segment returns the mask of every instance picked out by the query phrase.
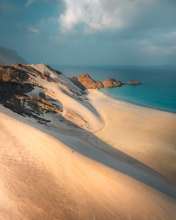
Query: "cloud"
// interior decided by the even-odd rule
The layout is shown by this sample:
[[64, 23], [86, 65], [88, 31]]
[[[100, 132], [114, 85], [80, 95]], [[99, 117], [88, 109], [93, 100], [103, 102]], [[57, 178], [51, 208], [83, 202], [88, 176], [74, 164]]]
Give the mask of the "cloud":
[[[162, 45], [156, 45], [153, 43], [148, 39], [144, 39], [139, 42], [140, 50], [140, 52], [149, 54], [154, 55], [169, 55], [174, 54], [172, 55], [176, 54], [176, 44], [174, 45], [168, 45], [167, 43]], [[175, 32], [172, 34], [175, 35]]]
[[146, 39], [143, 39], [143, 40], [139, 42], [139, 44], [141, 47], [141, 49], [146, 51], [149, 52], [153, 53], [154, 52], [158, 52], [160, 49], [160, 47], [153, 45], [151, 41], [150, 43], [150, 40]]
[[32, 3], [36, 2], [36, 0], [28, 0], [25, 5], [25, 7], [29, 7]]
[[35, 28], [31, 26], [32, 27], [30, 27], [27, 29], [33, 33], [38, 34], [40, 33], [39, 29]]
[[27, 0], [26, 5], [25, 3], [25, 7], [28, 7], [35, 2], [39, 1], [38, 2], [40, 1], [41, 2], [52, 4], [56, 4], [60, 2], [61, 1], [63, 0]]
[[[53, 34], [53, 31], [54, 33], [56, 28], [54, 28], [54, 26], [56, 23], [58, 27], [57, 19], [50, 17], [52, 18], [42, 19], [36, 24], [34, 25], [29, 25], [28, 28], [29, 31], [35, 34], [41, 34], [41, 36], [47, 36]], [[17, 26], [17, 28], [21, 28], [19, 27]]]
[[171, 46], [173, 47], [169, 47], [165, 50], [165, 54], [170, 55], [176, 55], [176, 46]]
[[76, 30], [78, 26], [82, 24], [84, 33], [94, 33], [108, 30], [119, 29], [125, 26], [127, 22], [127, 17], [130, 21], [130, 16], [132, 17], [139, 9], [141, 7], [155, 2], [157, 0], [73, 0], [63, 0], [65, 4], [65, 10], [63, 14], [61, 14], [58, 20], [61, 26], [62, 33], [72, 32]]
[[57, 19], [53, 18], [55, 17], [51, 17], [46, 19], [41, 19], [35, 26], [39, 31], [40, 29], [40, 32], [48, 31], [48, 29], [54, 25], [56, 22], [57, 24]]

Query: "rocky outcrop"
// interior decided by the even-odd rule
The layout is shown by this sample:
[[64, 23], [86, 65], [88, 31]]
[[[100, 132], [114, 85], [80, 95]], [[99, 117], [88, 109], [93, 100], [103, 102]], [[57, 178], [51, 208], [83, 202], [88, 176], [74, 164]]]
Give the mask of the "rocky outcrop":
[[109, 78], [103, 82], [102, 83], [104, 87], [112, 88], [115, 87], [119, 87], [123, 84], [119, 81], [116, 81], [116, 79], [113, 79]]
[[78, 78], [77, 78], [79, 83], [86, 89], [99, 89], [104, 87], [101, 81], [95, 81], [87, 74], [80, 74], [82, 75], [78, 76]]
[[[43, 79], [49, 82], [55, 82], [56, 84], [56, 81], [55, 80], [51, 78], [50, 74], [46, 72], [44, 73], [41, 72], [35, 69], [29, 65], [21, 64], [14, 64], [13, 66], [15, 69], [22, 70], [31, 75], [37, 78]], [[57, 75], [59, 73], [61, 74], [58, 70], [57, 73], [58, 71]]]
[[16, 69], [14, 66], [0, 66], [0, 104], [1, 104], [5, 107], [23, 116], [28, 116], [36, 119], [39, 123], [46, 124], [51, 121], [49, 121], [41, 116], [45, 113], [57, 114], [62, 112], [62, 109], [60, 107], [45, 99], [45, 94], [43, 97], [29, 96], [25, 94], [31, 92], [34, 88], [35, 87], [40, 87], [37, 82], [29, 73], [29, 72], [24, 71], [24, 69], [20, 69], [19, 70], [20, 66], [19, 64]]
[[88, 89], [95, 89], [108, 88], [119, 87], [126, 84], [131, 85], [137, 85], [142, 84], [137, 81], [138, 80], [133, 80], [129, 82], [125, 83], [120, 82], [122, 81], [116, 81], [116, 79], [112, 78], [109, 77], [108, 79], [102, 82], [100, 81], [96, 81], [91, 78], [88, 74], [82, 74], [77, 77], [71, 77], [70, 80], [77, 86], [83, 90]]
[[70, 80], [76, 85], [83, 90], [88, 89], [100, 89], [106, 87], [112, 88], [113, 87], [119, 87], [124, 84], [120, 81], [116, 81], [116, 79], [113, 79], [109, 78], [106, 80], [102, 82], [98, 80], [96, 81], [91, 78], [88, 74], [81, 74], [80, 76], [76, 77], [71, 77]]
[[128, 85], [137, 85], [142, 84], [135, 79], [131, 81], [126, 83]]
[[12, 66], [0, 66], [0, 80], [4, 81], [5, 82], [10, 82], [23, 84], [28, 83], [33, 85], [37, 85], [38, 84], [37, 81], [26, 72], [22, 70], [19, 70], [15, 68]]

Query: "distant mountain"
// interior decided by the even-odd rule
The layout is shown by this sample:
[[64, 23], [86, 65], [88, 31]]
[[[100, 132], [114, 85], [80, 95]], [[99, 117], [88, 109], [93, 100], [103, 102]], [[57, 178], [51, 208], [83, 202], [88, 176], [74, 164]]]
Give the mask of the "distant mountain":
[[15, 50], [12, 50], [8, 48], [5, 47], [1, 47], [0, 45], [0, 65], [10, 65], [18, 62], [19, 63], [23, 63], [23, 64], [27, 63], [23, 58], [19, 56]]

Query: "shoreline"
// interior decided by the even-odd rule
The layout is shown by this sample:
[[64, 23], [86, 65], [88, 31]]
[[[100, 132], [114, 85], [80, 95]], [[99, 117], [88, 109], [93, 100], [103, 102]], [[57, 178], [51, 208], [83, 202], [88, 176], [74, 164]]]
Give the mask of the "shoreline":
[[159, 111], [165, 112], [167, 113], [176, 114], [176, 109], [175, 112], [174, 112], [167, 110], [161, 108], [161, 109], [156, 108], [158, 107], [154, 108], [156, 107], [151, 107], [144, 104], [145, 105], [141, 105], [136, 103], [125, 101], [121, 99], [116, 98], [116, 96], [112, 94], [112, 97], [110, 92], [110, 95], [107, 94], [101, 91], [101, 90], [106, 89], [108, 88], [103, 88], [99, 90], [99, 92], [106, 96], [108, 97], [106, 98], [109, 98], [113, 100], [115, 100], [119, 102], [133, 105], [145, 108], [154, 110]]
[[[156, 116], [157, 113], [159, 113], [159, 117], [161, 117], [161, 115], [168, 119], [170, 118], [170, 120], [176, 121], [176, 113], [166, 111], [162, 110], [139, 105], [125, 101], [119, 99], [119, 100], [109, 96], [105, 94], [100, 90], [94, 89], [88, 89], [87, 92], [87, 96], [89, 96], [89, 92], [91, 95], [92, 91], [94, 93], [96, 92], [98, 96], [104, 100], [109, 101], [107, 102], [113, 103], [115, 104], [125, 106], [126, 110], [129, 106], [130, 110], [135, 109], [139, 112], [142, 111], [143, 113], [148, 111], [148, 113], [152, 113]], [[122, 109], [121, 106], [118, 107]]]
[[99, 112], [105, 120], [105, 127], [95, 133], [96, 136], [112, 146], [116, 149], [121, 151], [129, 155], [143, 163], [167, 177], [176, 183], [176, 168], [175, 164], [176, 158], [175, 152], [176, 148], [175, 147], [176, 139], [175, 135], [176, 129], [176, 119], [175, 114], [170, 113], [131, 104], [112, 99], [99, 91], [96, 90], [92, 91], [89, 90], [88, 97], [91, 103], [97, 110], [101, 109]]

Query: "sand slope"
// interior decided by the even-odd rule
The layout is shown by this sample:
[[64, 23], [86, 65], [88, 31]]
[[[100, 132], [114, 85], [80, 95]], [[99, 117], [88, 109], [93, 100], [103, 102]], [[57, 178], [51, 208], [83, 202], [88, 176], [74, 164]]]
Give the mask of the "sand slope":
[[74, 151], [55, 139], [33, 128], [18, 121], [1, 114], [0, 117], [0, 177], [0, 219], [96, 219], [164, 219], [175, 219], [176, 215], [176, 204], [174, 200], [143, 184], [125, 175], [96, 162]]
[[[141, 107], [129, 104], [116, 101], [109, 98], [98, 91], [89, 91], [88, 97], [90, 98], [91, 102], [97, 109], [101, 109], [102, 116], [105, 120], [105, 126], [103, 129], [96, 133], [96, 136], [102, 140], [115, 148], [120, 150], [125, 153], [131, 156], [152, 168], [172, 180], [176, 183], [176, 115], [169, 113], [146, 108]], [[101, 142], [99, 145], [101, 146]]]
[[68, 79], [64, 75], [59, 75], [44, 65], [40, 64], [31, 66], [40, 72], [47, 73], [57, 82], [49, 82], [43, 79], [34, 77], [41, 86], [34, 89], [29, 95], [38, 96], [40, 92], [45, 93], [48, 100], [62, 107], [63, 113], [54, 114], [48, 113], [42, 113], [41, 117], [51, 120], [48, 124], [39, 124], [34, 118], [24, 117], [0, 106], [0, 220], [16, 220], [20, 219], [27, 220], [68, 220], [87, 220], [91, 219], [102, 220], [142, 220], [171, 220], [176, 218], [176, 187], [166, 177], [175, 180], [175, 128], [175, 115], [133, 106], [114, 101], [109, 99], [97, 91], [91, 91], [87, 97], [81, 95], [80, 90]]

